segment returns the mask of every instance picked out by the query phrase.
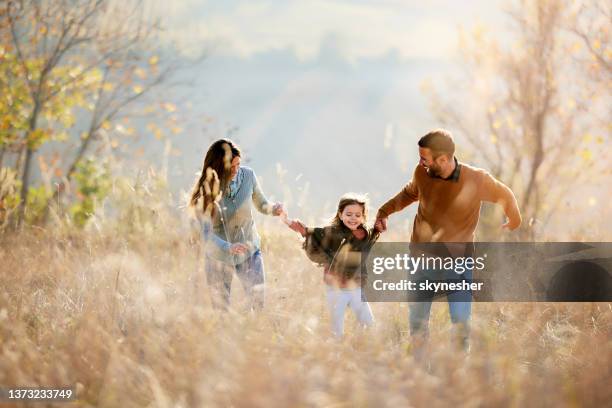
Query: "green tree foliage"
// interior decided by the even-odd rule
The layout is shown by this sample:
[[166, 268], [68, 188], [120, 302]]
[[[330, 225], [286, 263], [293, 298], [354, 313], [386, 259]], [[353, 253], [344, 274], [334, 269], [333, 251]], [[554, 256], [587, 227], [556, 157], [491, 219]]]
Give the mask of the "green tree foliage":
[[70, 209], [70, 213], [74, 223], [79, 227], [83, 227], [89, 218], [93, 215], [97, 202], [101, 202], [109, 193], [111, 185], [111, 176], [107, 163], [98, 163], [94, 158], [88, 158], [77, 163], [74, 179], [77, 186], [77, 201]]
[[41, 222], [49, 199], [52, 195], [52, 192], [44, 185], [40, 185], [36, 187], [30, 187], [28, 191], [25, 218], [29, 224], [37, 224]]

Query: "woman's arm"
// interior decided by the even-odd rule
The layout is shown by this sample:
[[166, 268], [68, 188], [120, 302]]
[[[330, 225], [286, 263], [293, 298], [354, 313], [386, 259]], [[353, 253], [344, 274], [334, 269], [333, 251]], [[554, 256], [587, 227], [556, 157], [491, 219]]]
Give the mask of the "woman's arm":
[[231, 243], [221, 238], [215, 234], [212, 228], [212, 223], [209, 221], [203, 221], [202, 224], [202, 235], [205, 242], [211, 241], [216, 247], [223, 251], [226, 251], [232, 254], [238, 254], [246, 252], [249, 248], [248, 245], [239, 242], [235, 243]]
[[211, 241], [215, 246], [224, 251], [230, 251], [231, 245], [228, 241], [224, 240], [214, 233], [212, 226], [212, 222], [209, 220], [200, 220], [201, 226], [202, 236], [205, 242]]
[[273, 205], [267, 198], [260, 187], [257, 177], [253, 171], [251, 172], [252, 178], [253, 191], [252, 194], [252, 199], [255, 206], [258, 211], [264, 214], [271, 214], [272, 212]]
[[273, 203], [268, 200], [262, 190], [260, 186], [255, 172], [251, 170], [253, 190], [252, 197], [253, 202], [258, 211], [264, 214], [269, 215], [279, 216], [283, 212], [283, 208], [281, 203]]

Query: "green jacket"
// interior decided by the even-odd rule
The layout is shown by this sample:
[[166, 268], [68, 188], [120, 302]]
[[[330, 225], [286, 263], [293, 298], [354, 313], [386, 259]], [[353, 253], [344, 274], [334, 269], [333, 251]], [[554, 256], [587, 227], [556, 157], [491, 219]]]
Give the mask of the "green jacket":
[[344, 279], [353, 279], [358, 273], [360, 277], [363, 264], [370, 249], [379, 237], [380, 233], [374, 229], [367, 229], [363, 224], [361, 227], [366, 233], [365, 239], [359, 240], [350, 229], [342, 224], [339, 226], [329, 226], [323, 227], [307, 228], [306, 238], [303, 244], [303, 247], [309, 259], [319, 265], [330, 269], [330, 272]]

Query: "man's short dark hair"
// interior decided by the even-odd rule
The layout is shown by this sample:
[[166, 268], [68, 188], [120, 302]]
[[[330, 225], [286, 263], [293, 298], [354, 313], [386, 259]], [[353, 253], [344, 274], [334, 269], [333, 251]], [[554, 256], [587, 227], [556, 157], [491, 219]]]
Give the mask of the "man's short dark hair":
[[441, 155], [446, 154], [452, 158], [455, 151], [455, 146], [453, 138], [450, 132], [444, 129], [436, 129], [429, 132], [418, 140], [418, 147], [427, 148], [431, 150], [434, 158], [436, 158]]

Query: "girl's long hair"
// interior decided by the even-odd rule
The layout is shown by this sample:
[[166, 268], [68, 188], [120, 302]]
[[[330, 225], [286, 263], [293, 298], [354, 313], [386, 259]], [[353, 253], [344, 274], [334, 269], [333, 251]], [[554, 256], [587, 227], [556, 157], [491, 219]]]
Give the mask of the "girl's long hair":
[[212, 216], [215, 211], [214, 202], [218, 200], [229, 184], [230, 180], [230, 169], [232, 160], [236, 157], [241, 157], [241, 152], [237, 145], [232, 141], [228, 139], [219, 139], [210, 146], [205, 156], [202, 171], [192, 191], [190, 202], [190, 206], [195, 208], [201, 198], [203, 199], [202, 210]]
[[[361, 206], [363, 211], [364, 225], [367, 219], [367, 214], [369, 203], [367, 195], [354, 193], [347, 193], [342, 196], [339, 201], [336, 213], [331, 222], [331, 227], [340, 227], [347, 230], [349, 228], [345, 226], [340, 218], [340, 215], [347, 206], [350, 205], [356, 204]], [[340, 268], [340, 277], [343, 282], [353, 278], [355, 275], [355, 270], [353, 269]], [[329, 268], [333, 267], [334, 261], [346, 262], [347, 253], [341, 254], [342, 246], [336, 251], [336, 253]]]
[[330, 225], [334, 227], [342, 227], [344, 222], [340, 219], [340, 215], [347, 206], [355, 204], [361, 205], [363, 212], [364, 224], [367, 220], [367, 214], [368, 210], [369, 202], [367, 195], [363, 194], [351, 193], [347, 193], [342, 196], [339, 201], [336, 213], [333, 219], [331, 220]]

